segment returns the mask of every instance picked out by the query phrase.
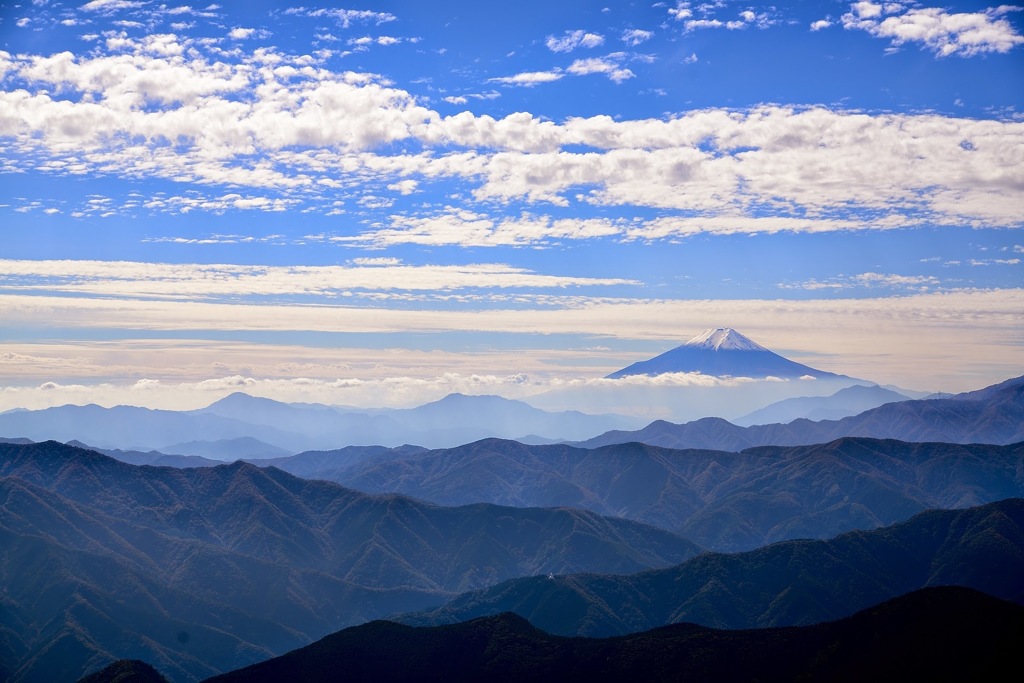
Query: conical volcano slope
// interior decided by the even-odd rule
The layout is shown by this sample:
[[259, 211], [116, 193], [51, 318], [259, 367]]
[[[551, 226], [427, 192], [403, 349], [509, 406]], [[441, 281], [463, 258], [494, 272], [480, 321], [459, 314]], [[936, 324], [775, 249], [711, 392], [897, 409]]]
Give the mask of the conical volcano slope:
[[684, 344], [648, 360], [638, 362], [608, 375], [607, 379], [616, 379], [633, 375], [653, 375], [678, 372], [699, 372], [705, 375], [759, 378], [763, 377], [796, 378], [807, 376], [815, 378], [840, 378], [844, 376], [815, 369], [785, 358], [763, 347], [732, 328], [708, 329]]

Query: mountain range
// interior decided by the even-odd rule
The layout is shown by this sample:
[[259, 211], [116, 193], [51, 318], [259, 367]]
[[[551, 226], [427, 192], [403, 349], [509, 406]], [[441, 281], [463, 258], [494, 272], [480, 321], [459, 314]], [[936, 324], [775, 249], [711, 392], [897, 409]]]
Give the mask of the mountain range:
[[[834, 680], [839, 674], [904, 679], [929, 669], [951, 677], [993, 675], [962, 653], [981, 649], [1000, 662], [1019, 641], [1019, 609], [994, 598], [1024, 603], [1024, 376], [968, 393], [911, 400], [890, 389], [796, 364], [724, 327], [585, 387], [596, 392], [676, 388], [645, 377], [663, 372], [715, 375], [716, 400], [759, 407], [736, 424], [717, 418], [643, 424], [619, 415], [550, 411], [495, 396], [452, 396], [411, 409], [362, 409], [231, 395], [197, 411], [165, 411], [128, 407], [71, 406], [0, 413], [0, 654], [0, 681], [71, 681], [95, 671], [94, 683], [130, 680], [190, 682], [225, 673], [251, 680], [317, 679], [321, 672], [380, 678], [424, 673], [445, 679], [656, 676], [725, 680]], [[388, 615], [423, 628], [367, 621]], [[780, 385], [790, 400], [764, 401]], [[983, 617], [1003, 626], [1001, 631], [975, 624]], [[937, 587], [968, 586], [993, 596]], [[927, 657], [929, 643], [943, 655]]]
[[374, 682], [387, 680], [449, 682], [492, 680], [513, 681], [739, 681], [763, 683], [861, 681], [1012, 681], [1019, 664], [1019, 646], [1024, 634], [1024, 608], [963, 588], [944, 587], [918, 591], [871, 608], [843, 620], [797, 628], [722, 631], [681, 623], [640, 634], [602, 639], [550, 636], [514, 614], [506, 613], [449, 626], [419, 629], [381, 620], [346, 630], [286, 655], [212, 679], [210, 683], [275, 683], [288, 680], [322, 683], [339, 680], [339, 666], [344, 668], [344, 681]]
[[342, 627], [395, 612], [428, 607], [464, 590], [482, 587], [516, 576], [583, 571], [622, 573], [675, 564], [700, 552], [697, 546], [669, 532], [629, 521], [568, 509], [521, 509], [480, 504], [447, 509], [396, 495], [370, 495], [244, 463], [188, 469], [128, 465], [97, 453], [52, 442], [33, 444], [0, 444], [0, 578], [0, 678], [9, 681], [70, 681], [117, 658], [144, 658], [178, 681], [195, 680], [282, 653]]
[[227, 461], [232, 461], [240, 459], [254, 459], [284, 457], [295, 454], [292, 450], [278, 447], [265, 443], [251, 437], [238, 437], [231, 439], [223, 439], [215, 441], [195, 440], [164, 446], [159, 451], [169, 454], [198, 457], [214, 460]]
[[788, 423], [801, 418], [813, 421], [828, 420], [835, 420], [855, 415], [887, 403], [909, 400], [909, 396], [875, 385], [863, 385], [857, 384], [840, 390], [833, 394], [823, 397], [794, 397], [771, 404], [744, 416], [731, 420], [734, 425], [745, 426], [778, 423]]
[[[575, 442], [587, 447], [634, 441], [679, 448], [707, 448], [733, 451], [756, 445], [794, 445], [826, 442], [847, 435], [919, 441], [1010, 443], [1024, 439], [1021, 378], [1002, 383], [1002, 395], [982, 398], [977, 392], [927, 401], [901, 400], [899, 393], [830, 373], [807, 375], [802, 365], [800, 377], [818, 377], [812, 381], [792, 381], [785, 390], [832, 391], [828, 396], [798, 396], [766, 406], [736, 421], [757, 425], [744, 428], [712, 416], [684, 424], [657, 420], [640, 429], [641, 419], [611, 413], [587, 414], [576, 411], [545, 411], [523, 402], [496, 397], [454, 394], [416, 408], [363, 410], [305, 403], [289, 404], [236, 392], [201, 409], [190, 411], [154, 410], [129, 406], [68, 405], [38, 410], [16, 410], [0, 414], [0, 433], [7, 438], [76, 441], [107, 450], [149, 452], [223, 460], [274, 458], [310, 450], [327, 450], [356, 445], [452, 447], [485, 438], [516, 439], [532, 443]], [[711, 356], [703, 365], [709, 371], [723, 363], [739, 374], [744, 363], [726, 359], [729, 353], [742, 358], [773, 354], [732, 330], [719, 330], [684, 348]], [[754, 395], [777, 381], [745, 386], [743, 394]], [[657, 393], [657, 387], [632, 387], [626, 384], [615, 391], [641, 390]], [[846, 418], [813, 421], [809, 418], [834, 417], [846, 414]]]
[[813, 421], [799, 418], [787, 424], [772, 424], [741, 427], [720, 418], [704, 418], [683, 424], [658, 420], [637, 431], [613, 430], [577, 444], [589, 448], [634, 441], [672, 448], [705, 448], [734, 451], [761, 445], [800, 445], [822, 443], [846, 436], [855, 436], [923, 442], [976, 443], [1008, 444], [1024, 441], [1024, 375], [980, 390], [942, 398], [901, 401], [882, 405], [855, 415], [837, 420]]
[[623, 576], [590, 574], [521, 578], [462, 595], [437, 610], [398, 617], [412, 625], [449, 624], [512, 610], [547, 632], [564, 635], [603, 636], [627, 634], [675, 623], [694, 623], [717, 628], [742, 629], [806, 625], [841, 618], [870, 606], [924, 587], [951, 585], [965, 586], [1024, 605], [1024, 499], [1012, 499], [964, 510], [924, 512], [903, 523], [870, 531], [849, 532], [830, 540], [787, 541], [738, 554], [707, 553], [670, 568]]
[[825, 444], [794, 447], [759, 447], [738, 452], [667, 449], [633, 442], [588, 450], [563, 444], [535, 446], [493, 439], [442, 450], [365, 448], [349, 448], [261, 462], [307, 478], [331, 480], [362, 491], [400, 493], [446, 505], [460, 505], [482, 501], [513, 506], [568, 506], [640, 521], [676, 532], [707, 548], [730, 551], [743, 550], [790, 538], [827, 538], [843, 531], [872, 528], [900, 521], [928, 508], [959, 508], [1024, 495], [1024, 443], [1007, 446], [916, 443], [848, 437]]
[[[99, 448], [146, 452], [154, 449], [166, 455], [192, 455], [228, 461], [243, 458], [275, 457], [304, 451], [358, 445], [398, 446], [409, 443], [431, 448], [450, 447], [489, 437], [518, 439], [539, 443], [588, 439], [610, 430], [637, 430], [646, 420], [604, 410], [591, 415], [574, 410], [542, 410], [523, 402], [499, 397], [452, 394], [436, 401], [408, 409], [368, 409], [305, 403], [285, 403], [238, 392], [227, 396], [202, 409], [186, 411], [155, 410], [131, 406], [66, 405], [39, 410], [15, 410], [0, 414], [0, 435], [12, 438], [85, 442]], [[761, 347], [733, 329], [712, 330], [665, 355], [635, 365], [661, 372], [698, 372], [708, 375], [789, 377], [793, 382], [770, 382], [744, 388], [743, 394], [751, 399], [764, 394], [758, 408], [794, 391], [822, 393], [865, 382], [799, 365]], [[626, 399], [632, 390], [657, 391], [651, 387], [633, 387], [627, 383], [612, 391]], [[611, 376], [624, 377], [636, 373], [627, 368]], [[601, 388], [587, 389], [596, 396]], [[794, 381], [813, 378], [813, 382]]]
[[547, 412], [521, 402], [494, 396], [470, 396], [454, 394], [416, 408], [367, 412], [315, 404], [289, 404], [236, 392], [198, 411], [154, 410], [129, 406], [111, 407], [69, 405], [32, 411], [22, 410], [0, 414], [0, 434], [34, 440], [77, 441], [108, 449], [143, 451], [157, 450], [164, 454], [194, 455], [223, 460], [270, 457], [316, 449], [329, 449], [349, 445], [374, 445], [397, 446], [410, 443], [431, 447], [452, 446], [488, 437], [512, 438], [532, 436], [555, 440], [583, 439], [613, 428], [636, 428], [644, 422], [617, 415], [589, 415], [575, 411]]

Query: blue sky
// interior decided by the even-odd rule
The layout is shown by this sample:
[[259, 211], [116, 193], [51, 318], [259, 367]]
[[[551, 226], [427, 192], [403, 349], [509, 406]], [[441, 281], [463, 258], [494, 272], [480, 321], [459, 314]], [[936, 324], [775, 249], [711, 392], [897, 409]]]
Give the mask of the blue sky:
[[433, 2], [175, 4], [131, 0], [35, 1], [0, 4], [0, 409], [87, 401], [194, 408], [237, 388], [283, 399], [404, 406], [458, 391], [525, 397], [594, 378], [677, 345], [708, 327], [733, 326], [763, 345], [822, 369], [923, 390], [967, 390], [1020, 374], [1024, 358], [1024, 8], [982, 3], [758, 3]]

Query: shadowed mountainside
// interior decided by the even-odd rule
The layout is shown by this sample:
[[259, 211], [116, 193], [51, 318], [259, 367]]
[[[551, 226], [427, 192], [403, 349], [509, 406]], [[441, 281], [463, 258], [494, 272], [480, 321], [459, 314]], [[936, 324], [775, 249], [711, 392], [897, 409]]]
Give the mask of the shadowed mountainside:
[[668, 449], [632, 443], [587, 450], [566, 445], [533, 446], [493, 439], [444, 450], [399, 449], [346, 449], [330, 453], [304, 454], [274, 461], [275, 465], [303, 477], [329, 479], [367, 492], [398, 492], [450, 506], [482, 501], [513, 506], [568, 506], [631, 519], [667, 528], [706, 547], [719, 550], [743, 550], [790, 538], [827, 538], [851, 529], [868, 529], [898, 522], [929, 508], [961, 508], [1024, 495], [1024, 444], [1002, 446], [913, 443], [847, 437], [828, 444], [794, 447], [761, 447], [739, 453]]
[[921, 588], [945, 585], [961, 585], [1024, 604], [1024, 500], [1014, 499], [960, 511], [928, 511], [902, 524], [867, 532], [851, 532], [827, 541], [790, 541], [739, 554], [708, 553], [671, 568], [624, 576], [578, 575], [516, 579], [459, 597], [440, 609], [398, 617], [405, 623], [422, 626], [454, 623], [511, 610], [543, 630], [560, 635], [606, 636], [641, 631], [673, 623], [691, 622], [717, 628], [757, 628], [806, 625], [843, 617], [869, 606]]
[[633, 635], [607, 639], [565, 638], [547, 634], [511, 613], [444, 627], [416, 628], [380, 621], [342, 631], [295, 652], [213, 679], [209, 683], [256, 683], [300, 680], [316, 683], [339, 680], [339, 667], [343, 667], [345, 681], [568, 681], [758, 681], [762, 683], [860, 681], [1013, 681], [1019, 669], [1019, 648], [1024, 636], [1024, 608], [963, 588], [934, 588], [916, 592], [871, 608], [843, 620], [799, 628], [723, 631], [682, 624]]
[[150, 665], [139, 660], [118, 660], [100, 670], [81, 679], [78, 683], [168, 683], [166, 678]]
[[261, 469], [245, 463], [190, 469], [132, 466], [91, 451], [47, 441], [39, 444], [0, 446], [0, 572], [5, 590], [0, 597], [0, 669], [10, 681], [68, 681], [115, 659], [130, 657], [149, 661], [176, 680], [191, 680], [237, 667], [298, 646], [335, 629], [397, 611], [424, 608], [460, 591], [486, 586], [514, 576], [571, 571], [633, 572], [647, 567], [672, 565], [699, 552], [697, 547], [673, 534], [640, 524], [568, 509], [519, 509], [480, 504], [449, 509], [395, 495], [366, 495], [331, 483], [304, 480], [272, 468]]

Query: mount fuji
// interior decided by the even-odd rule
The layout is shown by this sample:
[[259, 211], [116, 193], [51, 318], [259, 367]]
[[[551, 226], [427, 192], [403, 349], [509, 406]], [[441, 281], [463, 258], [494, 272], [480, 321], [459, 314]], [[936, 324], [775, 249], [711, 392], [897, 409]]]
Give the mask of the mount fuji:
[[728, 328], [719, 328], [708, 330], [679, 346], [653, 358], [635, 363], [627, 367], [607, 375], [607, 380], [636, 375], [654, 375], [679, 372], [698, 372], [706, 375], [756, 378], [773, 377], [787, 379], [805, 377], [812, 377], [816, 379], [851, 379], [842, 375], [818, 370], [785, 358], [758, 344], [734, 329]]

